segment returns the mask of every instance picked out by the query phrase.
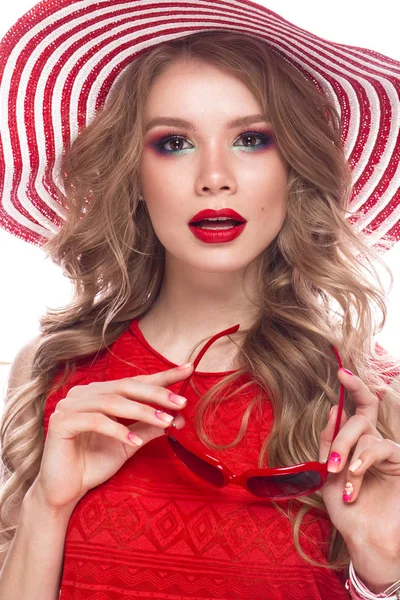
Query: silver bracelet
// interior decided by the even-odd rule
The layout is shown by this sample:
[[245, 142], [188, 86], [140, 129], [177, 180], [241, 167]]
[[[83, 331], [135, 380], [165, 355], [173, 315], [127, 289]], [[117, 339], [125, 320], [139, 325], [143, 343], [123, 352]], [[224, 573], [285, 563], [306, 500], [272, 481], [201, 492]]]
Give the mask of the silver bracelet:
[[356, 593], [361, 599], [372, 600], [382, 599], [393, 600], [400, 600], [400, 579], [390, 586], [382, 593], [377, 595], [373, 593], [364, 585], [355, 572], [354, 567], [351, 560], [350, 562], [349, 567], [349, 574], [350, 590], [353, 588]]

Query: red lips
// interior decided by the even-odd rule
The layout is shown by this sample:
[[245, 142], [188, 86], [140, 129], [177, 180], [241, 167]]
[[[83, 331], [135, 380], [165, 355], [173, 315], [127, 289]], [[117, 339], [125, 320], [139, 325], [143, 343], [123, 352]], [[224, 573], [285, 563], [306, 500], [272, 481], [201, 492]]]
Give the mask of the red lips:
[[[239, 213], [229, 208], [218, 209], [220, 210], [206, 209], [201, 211], [194, 216], [188, 224], [190, 229], [194, 236], [202, 242], [209, 244], [222, 244], [231, 242], [241, 235], [246, 226], [247, 222]], [[212, 219], [207, 225], [206, 221], [207, 219]], [[223, 218], [223, 221], [217, 221], [218, 218]]]
[[191, 224], [194, 223], [199, 222], [205, 219], [210, 218], [224, 217], [243, 223], [247, 222], [245, 218], [238, 213], [232, 209], [228, 208], [223, 208], [218, 210], [212, 209], [205, 209], [199, 212], [193, 216], [189, 223]]

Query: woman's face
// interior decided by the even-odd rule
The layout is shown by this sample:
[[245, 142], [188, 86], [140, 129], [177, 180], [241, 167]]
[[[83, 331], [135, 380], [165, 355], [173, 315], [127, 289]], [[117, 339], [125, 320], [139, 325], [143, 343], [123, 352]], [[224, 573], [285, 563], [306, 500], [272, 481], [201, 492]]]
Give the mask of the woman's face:
[[[231, 121], [261, 113], [261, 106], [248, 88], [238, 79], [226, 72], [205, 63], [180, 60], [167, 68], [154, 82], [147, 99], [145, 110], [145, 123], [149, 128], [145, 135], [139, 173], [142, 191], [155, 232], [166, 251], [166, 260], [179, 266], [186, 265], [204, 272], [230, 272], [242, 270], [257, 258], [278, 234], [284, 222], [286, 211], [287, 168], [271, 136], [271, 125], [263, 120], [262, 116], [243, 124], [230, 125]], [[216, 210], [227, 209], [237, 212], [246, 224], [238, 227], [236, 220], [216, 221], [201, 220], [197, 225], [188, 226], [195, 215], [206, 209]], [[187, 121], [190, 125], [171, 123], [175, 118]], [[168, 119], [169, 123], [149, 123]]]

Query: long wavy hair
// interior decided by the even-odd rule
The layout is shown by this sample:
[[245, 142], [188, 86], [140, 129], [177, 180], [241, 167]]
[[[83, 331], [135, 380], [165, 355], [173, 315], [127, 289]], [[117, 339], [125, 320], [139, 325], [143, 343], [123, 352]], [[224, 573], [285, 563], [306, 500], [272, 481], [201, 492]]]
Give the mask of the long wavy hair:
[[[232, 447], [244, 437], [250, 413], [270, 401], [274, 412], [274, 425], [260, 452], [259, 466], [284, 466], [318, 458], [320, 431], [325, 427], [331, 406], [337, 403], [339, 388], [336, 359], [330, 345], [338, 346], [345, 365], [362, 378], [373, 392], [386, 397], [380, 407], [378, 428], [384, 437], [393, 437], [386, 408], [389, 402], [387, 375], [394, 361], [377, 350], [375, 338], [386, 322], [386, 293], [375, 264], [386, 270], [393, 285], [392, 272], [347, 221], [352, 177], [342, 148], [340, 119], [334, 105], [302, 72], [264, 42], [252, 36], [231, 32], [203, 32], [163, 43], [139, 55], [120, 76], [105, 105], [91, 124], [82, 130], [64, 157], [59, 173], [66, 193], [59, 199], [68, 209], [68, 217], [60, 232], [44, 245], [44, 250], [74, 284], [74, 297], [67, 306], [49, 310], [40, 318], [40, 340], [35, 354], [30, 381], [8, 395], [1, 425], [3, 477], [0, 501], [0, 553], [7, 552], [18, 523], [11, 521], [12, 507], [22, 498], [38, 475], [44, 447], [43, 416], [47, 397], [54, 388], [54, 378], [59, 369], [64, 373], [63, 384], [76, 367], [76, 360], [107, 348], [126, 330], [130, 322], [145, 315], [159, 294], [164, 272], [164, 249], [156, 236], [144, 202], [137, 201], [141, 186], [138, 170], [144, 134], [143, 118], [146, 98], [154, 80], [169, 64], [181, 59], [193, 59], [207, 62], [238, 77], [253, 93], [274, 130], [276, 142], [288, 168], [287, 214], [280, 233], [262, 254], [257, 281], [262, 294], [256, 321], [244, 334], [238, 344], [239, 371], [226, 377], [202, 397], [195, 427], [202, 441], [211, 448], [227, 448], [209, 434], [215, 407], [229, 397], [220, 392], [247, 371], [263, 390], [247, 407], [238, 433], [228, 446]], [[302, 557], [316, 565], [301, 546], [301, 522], [311, 508], [327, 514], [320, 492], [291, 501], [286, 513], [293, 523], [294, 541]], [[327, 568], [342, 569], [349, 561], [342, 536], [333, 528], [329, 544]], [[349, 416], [355, 412], [348, 393], [344, 405]], [[398, 401], [400, 393], [392, 391], [392, 399]]]

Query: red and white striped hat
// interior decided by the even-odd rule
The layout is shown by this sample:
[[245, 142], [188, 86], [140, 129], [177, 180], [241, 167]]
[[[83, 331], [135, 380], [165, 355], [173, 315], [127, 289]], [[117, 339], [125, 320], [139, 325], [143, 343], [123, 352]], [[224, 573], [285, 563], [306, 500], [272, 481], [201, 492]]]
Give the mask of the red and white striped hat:
[[63, 191], [56, 173], [62, 152], [78, 134], [78, 129], [91, 121], [104, 102], [117, 77], [139, 53], [161, 42], [206, 30], [232, 30], [257, 36], [284, 55], [301, 70], [306, 70], [314, 81], [332, 98], [341, 116], [345, 151], [352, 170], [354, 186], [350, 210], [360, 215], [348, 217], [357, 230], [368, 233], [368, 242], [375, 247], [387, 239], [387, 248], [400, 239], [400, 133], [400, 63], [376, 52], [326, 41], [290, 23], [265, 7], [247, 0], [44, 0], [19, 19], [0, 42], [0, 226], [32, 244], [41, 245], [58, 231], [67, 213], [57, 200], [56, 189]]

